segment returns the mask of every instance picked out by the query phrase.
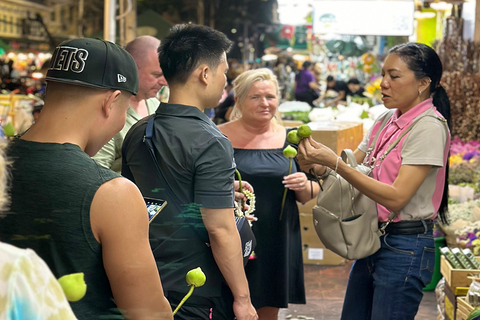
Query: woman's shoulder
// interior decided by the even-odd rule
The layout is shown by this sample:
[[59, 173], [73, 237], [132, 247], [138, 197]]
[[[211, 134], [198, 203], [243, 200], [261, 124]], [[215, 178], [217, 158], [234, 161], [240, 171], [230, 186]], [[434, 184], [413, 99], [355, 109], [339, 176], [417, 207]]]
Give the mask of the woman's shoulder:
[[237, 120], [233, 120], [225, 123], [223, 123], [217, 126], [218, 128], [223, 134], [228, 135], [228, 133], [235, 132], [237, 129], [238, 131], [238, 125]]

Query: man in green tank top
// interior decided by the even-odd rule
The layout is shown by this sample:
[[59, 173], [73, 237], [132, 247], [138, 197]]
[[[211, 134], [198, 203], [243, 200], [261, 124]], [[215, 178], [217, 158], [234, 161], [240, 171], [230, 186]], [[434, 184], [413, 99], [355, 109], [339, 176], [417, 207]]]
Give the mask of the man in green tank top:
[[48, 84], [44, 107], [40, 116], [33, 126], [21, 137], [12, 141], [7, 150], [7, 155], [12, 162], [11, 205], [10, 212], [0, 225], [0, 239], [21, 248], [32, 248], [45, 261], [57, 278], [67, 274], [83, 272], [87, 286], [86, 295], [79, 301], [70, 304], [78, 319], [117, 319], [120, 312], [127, 319], [172, 319], [172, 311], [165, 297], [148, 239], [148, 215], [144, 200], [137, 187], [127, 179], [97, 164], [90, 158], [124, 126], [126, 113], [130, 99], [138, 90], [138, 75], [134, 60], [127, 52], [116, 45], [99, 39], [84, 38], [65, 41], [56, 48], [46, 79]]

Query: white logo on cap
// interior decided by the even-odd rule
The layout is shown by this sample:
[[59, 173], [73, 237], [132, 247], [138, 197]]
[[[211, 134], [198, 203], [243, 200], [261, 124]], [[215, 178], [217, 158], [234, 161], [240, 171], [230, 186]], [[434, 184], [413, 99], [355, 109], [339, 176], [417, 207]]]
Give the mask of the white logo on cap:
[[120, 74], [117, 74], [118, 83], [119, 82], [127, 82], [127, 78], [124, 76]]
[[88, 51], [84, 49], [67, 46], [60, 46], [56, 48], [56, 49], [52, 58], [51, 66], [48, 70], [52, 70], [71, 71], [77, 73], [83, 72], [86, 62], [88, 55]]

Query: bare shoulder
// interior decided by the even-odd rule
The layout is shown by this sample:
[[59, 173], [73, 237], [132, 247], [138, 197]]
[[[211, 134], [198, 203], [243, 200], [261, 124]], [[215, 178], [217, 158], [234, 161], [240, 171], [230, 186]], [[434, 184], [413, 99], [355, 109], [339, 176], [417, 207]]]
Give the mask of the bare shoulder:
[[142, 195], [136, 185], [126, 178], [120, 177], [111, 180], [102, 184], [95, 194], [90, 210], [90, 219], [94, 235], [99, 240], [100, 235], [109, 229], [114, 228], [118, 231], [137, 225], [140, 227], [148, 224], [148, 213]]
[[231, 121], [218, 125], [218, 129], [224, 134], [227, 136], [230, 134], [234, 133], [238, 130], [239, 126], [238, 127], [239, 122], [236, 120], [232, 120], [234, 121]]

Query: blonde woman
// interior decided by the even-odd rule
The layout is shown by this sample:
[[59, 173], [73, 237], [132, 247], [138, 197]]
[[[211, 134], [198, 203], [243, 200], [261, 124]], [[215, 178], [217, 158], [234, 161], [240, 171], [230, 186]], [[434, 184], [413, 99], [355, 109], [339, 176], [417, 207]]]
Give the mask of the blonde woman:
[[[267, 68], [245, 71], [234, 80], [235, 104], [234, 109], [235, 119], [218, 127], [230, 140], [234, 149], [235, 162], [243, 178], [252, 184], [256, 195], [256, 207], [255, 216], [259, 218], [253, 225], [253, 230], [257, 239], [256, 259], [249, 261], [246, 267], [246, 272], [249, 283], [252, 302], [256, 309], [260, 319], [277, 319], [279, 308], [287, 308], [289, 303], [305, 304], [305, 296], [299, 219], [296, 201], [305, 202], [316, 196], [319, 188], [316, 184], [310, 183], [296, 162], [292, 168], [292, 173], [288, 175], [289, 161], [283, 154], [283, 150], [288, 144], [286, 140], [287, 130], [275, 121], [279, 99], [278, 83], [274, 74]], [[288, 191], [285, 206], [282, 215], [281, 210], [282, 196], [286, 187]]]

